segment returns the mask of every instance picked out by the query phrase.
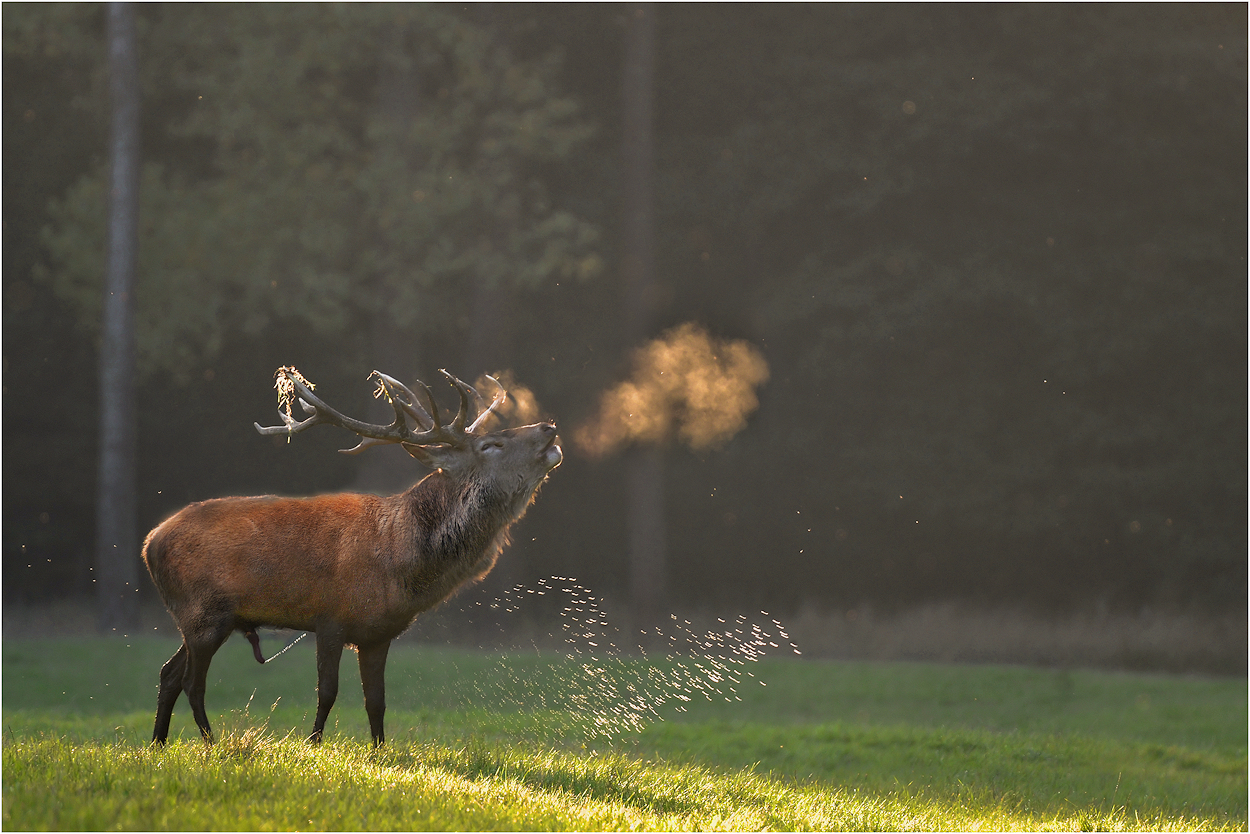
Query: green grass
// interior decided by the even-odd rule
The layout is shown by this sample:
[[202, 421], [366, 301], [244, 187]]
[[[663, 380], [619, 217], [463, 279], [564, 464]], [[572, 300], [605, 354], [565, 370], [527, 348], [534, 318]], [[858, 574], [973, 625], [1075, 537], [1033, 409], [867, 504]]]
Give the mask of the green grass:
[[628, 690], [677, 695], [654, 682], [677, 671], [671, 666], [618, 661], [591, 666], [533, 654], [503, 655], [396, 645], [388, 667], [388, 746], [372, 751], [353, 662], [345, 656], [342, 687], [324, 746], [305, 745], [315, 703], [311, 639], [265, 667], [256, 665], [245, 642], [232, 639], [214, 661], [206, 701], [220, 741], [205, 747], [180, 701], [168, 748], [149, 748], [157, 669], [176, 646], [168, 640], [6, 640], [3, 649], [3, 825], [5, 829], [576, 829], [583, 830], [780, 829], [1245, 829], [1247, 825], [1247, 682], [1243, 679], [1209, 679], [1011, 668], [773, 660], [749, 665], [736, 687], [722, 681], [715, 699], [669, 700], [645, 723], [611, 711]]

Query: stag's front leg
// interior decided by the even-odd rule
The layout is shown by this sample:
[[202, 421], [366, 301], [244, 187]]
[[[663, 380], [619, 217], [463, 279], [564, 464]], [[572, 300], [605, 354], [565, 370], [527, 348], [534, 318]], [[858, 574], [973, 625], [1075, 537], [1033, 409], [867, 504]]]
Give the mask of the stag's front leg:
[[337, 696], [339, 681], [339, 667], [344, 644], [341, 634], [336, 630], [322, 630], [318, 629], [316, 646], [318, 681], [317, 691], [318, 699], [317, 713], [313, 731], [307, 740], [315, 744], [321, 742], [326, 722]]
[[385, 693], [384, 674], [390, 640], [358, 649], [358, 659], [364, 695], [365, 708], [369, 719], [373, 743], [375, 747], [384, 743], [383, 720], [385, 709]]

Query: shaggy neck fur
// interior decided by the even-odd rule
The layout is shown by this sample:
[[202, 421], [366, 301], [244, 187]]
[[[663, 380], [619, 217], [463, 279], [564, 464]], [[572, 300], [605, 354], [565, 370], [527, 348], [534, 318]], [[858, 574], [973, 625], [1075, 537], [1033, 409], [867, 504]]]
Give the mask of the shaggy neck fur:
[[507, 540], [507, 527], [523, 513], [533, 494], [511, 495], [499, 489], [497, 484], [480, 482], [474, 479], [458, 482], [441, 470], [430, 475], [404, 494], [414, 521], [417, 540], [413, 542], [416, 557], [407, 587], [422, 611], [450, 596], [464, 582], [481, 578], [492, 568]]

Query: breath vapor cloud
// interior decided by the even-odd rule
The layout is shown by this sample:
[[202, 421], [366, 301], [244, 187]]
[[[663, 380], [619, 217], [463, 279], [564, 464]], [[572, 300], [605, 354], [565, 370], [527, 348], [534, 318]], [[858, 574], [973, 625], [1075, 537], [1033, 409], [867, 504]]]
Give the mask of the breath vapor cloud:
[[[532, 423], [539, 419], [542, 411], [532, 391], [519, 383], [511, 369], [495, 372], [494, 377], [507, 392], [507, 398], [488, 419], [488, 426], [493, 429], [503, 425], [519, 425]], [[495, 386], [484, 374], [475, 381], [474, 387], [488, 399], [495, 390]]]
[[745, 426], [748, 415], [758, 407], [756, 388], [768, 379], [768, 366], [759, 350], [744, 340], [717, 340], [695, 323], [685, 323], [664, 333], [635, 352], [631, 377], [601, 395], [597, 416], [574, 432], [573, 441], [585, 452], [593, 456], [606, 455], [629, 443], [661, 444], [673, 436], [697, 451], [721, 446]]

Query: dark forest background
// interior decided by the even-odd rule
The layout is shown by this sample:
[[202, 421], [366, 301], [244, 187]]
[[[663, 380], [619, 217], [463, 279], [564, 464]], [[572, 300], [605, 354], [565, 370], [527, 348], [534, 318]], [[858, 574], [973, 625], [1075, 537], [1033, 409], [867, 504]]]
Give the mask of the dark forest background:
[[[746, 428], [720, 448], [695, 452], [675, 443], [660, 451], [668, 605], [776, 611], [869, 604], [894, 610], [938, 602], [1065, 612], [1095, 608], [1240, 611], [1247, 597], [1247, 16], [1246, 5], [696, 5], [655, 6], [653, 85], [654, 278], [647, 285], [646, 338], [686, 321], [757, 347], [772, 372]], [[366, 376], [375, 367], [403, 379], [509, 370], [566, 431], [594, 417], [600, 393], [625, 377], [641, 337], [621, 269], [631, 250], [622, 225], [625, 44], [632, 7], [616, 5], [156, 5], [138, 6], [143, 162], [136, 325], [138, 438], [136, 537], [188, 502], [230, 494], [400, 488], [425, 473], [396, 448], [341, 457], [348, 440], [327, 429], [284, 442], [256, 435], [252, 422], [276, 423], [272, 373], [296, 364], [341, 411], [375, 415]], [[93, 588], [98, 382], [109, 111], [103, 5], [3, 5], [3, 567], [6, 602], [89, 596]], [[566, 442], [566, 458], [519, 527], [492, 583], [571, 575], [609, 600], [629, 597], [628, 453], [593, 460]]]

